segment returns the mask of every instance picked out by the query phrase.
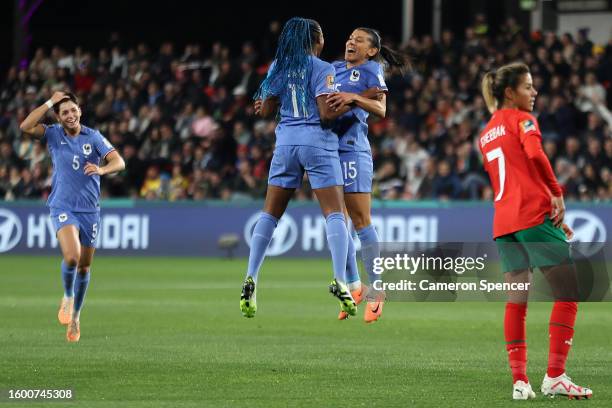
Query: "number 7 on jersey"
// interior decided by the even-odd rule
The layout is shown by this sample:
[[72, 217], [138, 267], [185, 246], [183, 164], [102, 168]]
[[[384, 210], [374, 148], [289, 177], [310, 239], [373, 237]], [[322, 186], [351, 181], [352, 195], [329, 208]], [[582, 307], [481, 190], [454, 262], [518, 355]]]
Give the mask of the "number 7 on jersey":
[[498, 163], [499, 185], [499, 191], [494, 201], [499, 201], [503, 195], [505, 182], [505, 158], [501, 146], [486, 153], [487, 162], [491, 162], [497, 159]]

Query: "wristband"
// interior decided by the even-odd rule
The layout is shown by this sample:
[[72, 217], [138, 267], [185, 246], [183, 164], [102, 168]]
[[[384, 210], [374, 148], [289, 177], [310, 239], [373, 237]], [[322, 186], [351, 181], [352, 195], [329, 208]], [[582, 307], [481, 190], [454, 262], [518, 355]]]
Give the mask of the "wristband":
[[50, 99], [46, 101], [45, 104], [48, 108], [49, 109], [51, 109], [53, 106], [54, 105], [51, 99]]

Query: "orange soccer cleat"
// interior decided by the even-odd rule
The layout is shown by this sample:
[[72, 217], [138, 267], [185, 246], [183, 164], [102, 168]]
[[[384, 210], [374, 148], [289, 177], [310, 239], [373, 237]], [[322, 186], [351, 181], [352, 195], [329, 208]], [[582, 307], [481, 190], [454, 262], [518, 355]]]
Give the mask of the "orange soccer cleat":
[[377, 321], [381, 317], [384, 304], [384, 297], [385, 299], [384, 293], [380, 293], [375, 296], [371, 297], [372, 298], [368, 297], [367, 304], [365, 308], [364, 315], [364, 321], [367, 323], [371, 323]]
[[[359, 305], [362, 301], [364, 298], [367, 291], [367, 287], [365, 285], [361, 285], [361, 286], [358, 290], [351, 291], [351, 295], [355, 301], [355, 305]], [[344, 320], [348, 318], [349, 316], [345, 311], [341, 310], [340, 311], [338, 316], [338, 320]]]
[[58, 314], [58, 318], [59, 322], [63, 325], [67, 325], [70, 323], [72, 315], [74, 301], [74, 297], [63, 297], [59, 309]]
[[71, 320], [68, 325], [67, 327], [66, 338], [68, 342], [78, 342], [80, 338], [80, 324], [78, 320]]

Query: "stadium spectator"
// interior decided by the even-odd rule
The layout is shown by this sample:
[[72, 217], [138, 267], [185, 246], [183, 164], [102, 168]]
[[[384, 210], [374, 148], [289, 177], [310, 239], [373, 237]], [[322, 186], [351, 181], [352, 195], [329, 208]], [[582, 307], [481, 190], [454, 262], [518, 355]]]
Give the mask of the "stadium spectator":
[[[262, 198], [274, 142], [274, 122], [254, 118], [251, 97], [267, 70], [281, 25], [272, 21], [269, 32], [257, 42], [246, 40], [234, 56], [223, 43], [215, 42], [208, 50], [193, 42], [179, 51], [173, 42], [125, 47], [115, 32], [106, 48], [67, 50], [58, 45], [49, 50], [36, 49], [27, 68], [9, 67], [0, 86], [0, 197], [15, 199], [26, 196], [44, 199], [53, 169], [43, 145], [20, 133], [18, 125], [27, 111], [48, 99], [54, 90], [73, 89], [84, 102], [83, 122], [100, 129], [125, 157], [127, 169], [103, 183], [103, 196], [157, 199]], [[477, 88], [483, 71], [518, 58], [530, 65], [539, 94], [534, 112], [541, 126], [545, 149], [569, 200], [612, 200], [610, 178], [612, 151], [612, 92], [608, 89], [612, 79], [612, 39], [606, 44], [594, 45], [584, 30], [576, 34], [525, 33], [512, 17], [505, 21], [498, 35], [492, 32], [485, 16], [478, 15], [460, 38], [449, 30], [443, 31], [439, 44], [429, 36], [411, 38], [402, 48], [411, 55], [414, 69], [405, 76], [392, 69], [386, 81], [390, 89], [386, 120], [372, 118], [370, 134], [375, 168], [374, 197], [389, 199], [486, 199], [491, 192], [473, 142], [489, 115]], [[296, 194], [297, 199], [312, 199], [307, 183]]]

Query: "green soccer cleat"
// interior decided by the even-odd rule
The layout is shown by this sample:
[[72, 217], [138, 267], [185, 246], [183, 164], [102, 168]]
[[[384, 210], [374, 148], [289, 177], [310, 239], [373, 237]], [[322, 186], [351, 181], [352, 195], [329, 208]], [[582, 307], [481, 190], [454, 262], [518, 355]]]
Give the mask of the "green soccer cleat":
[[356, 304], [351, 294], [346, 285], [334, 279], [329, 286], [330, 293], [338, 299], [340, 303], [341, 309], [343, 311], [349, 315], [352, 316], [356, 315], [357, 309]]
[[242, 313], [244, 317], [251, 318], [255, 316], [257, 310], [255, 290], [255, 283], [252, 277], [248, 277], [245, 281], [243, 285], [242, 290], [240, 301], [240, 308]]

